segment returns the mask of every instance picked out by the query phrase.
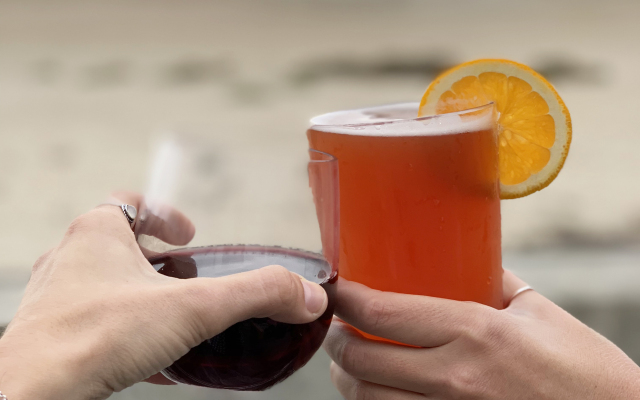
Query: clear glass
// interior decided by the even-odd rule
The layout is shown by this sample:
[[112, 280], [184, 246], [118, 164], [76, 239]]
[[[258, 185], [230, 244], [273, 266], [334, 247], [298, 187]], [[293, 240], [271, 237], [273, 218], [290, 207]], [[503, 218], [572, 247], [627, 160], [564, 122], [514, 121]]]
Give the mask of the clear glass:
[[331, 113], [313, 118], [307, 134], [311, 148], [333, 154], [339, 160], [341, 201], [340, 276], [380, 290], [431, 296], [481, 303], [502, 309], [501, 233], [497, 130], [493, 104], [461, 112], [417, 118], [418, 103], [407, 103]]
[[[337, 162], [331, 155], [310, 149], [306, 177], [303, 170], [289, 171], [279, 158], [268, 153], [254, 154], [238, 154], [224, 161], [217, 155], [215, 146], [201, 140], [173, 135], [160, 142], [156, 147], [149, 188], [134, 227], [138, 241], [150, 262], [159, 273], [182, 279], [201, 277], [213, 278], [248, 271], [270, 265], [280, 265], [322, 286], [328, 294], [329, 305], [325, 313], [317, 320], [307, 324], [286, 324], [266, 318], [255, 318], [240, 322], [194, 348], [162, 373], [175, 382], [208, 387], [238, 390], [264, 390], [285, 379], [309, 361], [324, 339], [333, 314], [333, 300], [338, 270], [339, 207]], [[192, 221], [196, 229], [191, 244], [199, 247], [176, 248], [155, 238], [168, 236], [161, 232], [176, 215], [178, 209]], [[286, 190], [278, 200], [273, 194], [273, 190]], [[171, 232], [179, 237], [181, 232]]]

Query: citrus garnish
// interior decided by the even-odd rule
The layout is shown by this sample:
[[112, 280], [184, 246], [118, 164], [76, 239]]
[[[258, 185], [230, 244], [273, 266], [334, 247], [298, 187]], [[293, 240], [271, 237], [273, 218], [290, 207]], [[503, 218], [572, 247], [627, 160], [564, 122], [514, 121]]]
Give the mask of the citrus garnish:
[[429, 85], [420, 103], [419, 116], [461, 111], [494, 102], [497, 113], [501, 199], [509, 199], [523, 197], [542, 189], [550, 184], [561, 170], [569, 150], [572, 131], [570, 115], [564, 103], [552, 85], [540, 75], [527, 66], [509, 60], [493, 59], [482, 59], [461, 64], [443, 73]]

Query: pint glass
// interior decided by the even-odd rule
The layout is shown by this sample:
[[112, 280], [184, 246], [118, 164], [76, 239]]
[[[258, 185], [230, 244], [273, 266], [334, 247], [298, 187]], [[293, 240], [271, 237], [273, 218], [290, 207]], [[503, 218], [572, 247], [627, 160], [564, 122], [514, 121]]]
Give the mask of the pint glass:
[[334, 155], [338, 159], [340, 200], [340, 276], [379, 290], [476, 302], [502, 309], [501, 230], [497, 130], [493, 104], [461, 112], [416, 118], [418, 104], [409, 103], [330, 113], [313, 118], [307, 134], [311, 148]]

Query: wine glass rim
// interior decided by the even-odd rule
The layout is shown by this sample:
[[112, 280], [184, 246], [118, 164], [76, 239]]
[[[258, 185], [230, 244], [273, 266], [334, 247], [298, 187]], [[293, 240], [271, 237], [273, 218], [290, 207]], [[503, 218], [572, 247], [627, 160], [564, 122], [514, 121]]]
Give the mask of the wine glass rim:
[[194, 254], [219, 253], [230, 253], [243, 251], [252, 252], [269, 251], [280, 254], [294, 254], [304, 258], [321, 260], [325, 260], [321, 253], [299, 248], [273, 245], [249, 244], [215, 244], [213, 245], [193, 246], [177, 247], [162, 253], [155, 254], [148, 259], [152, 261], [169, 255], [186, 251], [190, 251]]

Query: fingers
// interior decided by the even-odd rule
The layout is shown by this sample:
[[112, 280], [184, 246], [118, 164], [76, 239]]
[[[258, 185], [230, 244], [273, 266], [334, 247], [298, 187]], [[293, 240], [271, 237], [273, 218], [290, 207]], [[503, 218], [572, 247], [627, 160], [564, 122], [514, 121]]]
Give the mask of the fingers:
[[505, 269], [503, 272], [503, 299], [505, 307], [507, 306], [517, 290], [528, 285], [522, 280], [515, 275], [510, 271]]
[[[74, 279], [79, 279], [78, 273], [94, 274], [98, 270], [105, 274], [112, 274], [116, 271], [131, 273], [134, 271], [153, 270], [142, 254], [127, 220], [121, 209], [110, 205], [102, 205], [76, 218], [69, 226], [60, 244], [56, 249], [56, 260], [74, 260], [60, 265], [64, 267], [65, 273], [74, 274]], [[96, 275], [91, 275], [91, 279], [97, 279]], [[50, 265], [58, 265], [55, 261]], [[111, 261], [105, 265], [105, 260]], [[47, 264], [40, 268], [45, 268]]]
[[63, 244], [71, 238], [84, 242], [92, 241], [99, 245], [101, 239], [105, 240], [108, 238], [117, 239], [131, 245], [136, 245], [135, 239], [128, 222], [121, 209], [113, 206], [105, 205], [101, 205], [74, 219], [67, 230]]
[[334, 385], [346, 400], [426, 400], [425, 396], [421, 394], [402, 390], [372, 383], [354, 378], [346, 372], [335, 363], [332, 363], [330, 368], [331, 378]]
[[529, 285], [510, 271], [505, 269], [503, 273], [503, 300], [505, 308], [512, 305], [515, 306], [532, 298], [533, 297], [539, 297], [539, 294], [532, 290], [519, 293], [514, 299], [514, 297], [519, 290]]
[[310, 322], [321, 316], [327, 308], [328, 300], [326, 293], [320, 285], [308, 281], [280, 266], [269, 266], [257, 270], [216, 278], [201, 278], [176, 281], [178, 292], [173, 295], [181, 302], [185, 317], [189, 319], [188, 323], [199, 325], [202, 340], [216, 335], [235, 323], [254, 317], [269, 317], [277, 321], [297, 324]]
[[340, 279], [337, 290], [336, 307], [335, 314], [358, 329], [373, 335], [416, 346], [425, 347], [436, 347], [452, 341], [463, 332], [467, 331], [474, 322], [481, 316], [486, 307], [476, 303], [455, 301], [431, 297], [393, 293], [374, 290], [360, 284]]
[[411, 347], [367, 339], [354, 329], [343, 322], [334, 319], [322, 347], [340, 368], [356, 379], [409, 391], [420, 392], [427, 386], [435, 384], [438, 372], [442, 370], [442, 360], [438, 360], [438, 353], [433, 349]]
[[121, 191], [113, 193], [109, 202], [116, 203], [123, 203], [130, 204], [136, 207], [138, 211], [138, 215], [135, 227], [136, 231], [136, 235], [143, 234], [156, 237], [170, 244], [177, 245], [186, 245], [192, 240], [195, 234], [195, 227], [188, 217], [176, 209], [166, 205], [161, 205], [154, 207], [153, 211], [148, 209], [144, 201], [144, 197], [138, 193]]
[[110, 203], [118, 205], [123, 203], [132, 205], [139, 210], [142, 205], [143, 200], [144, 196], [140, 194], [135, 192], [125, 191], [116, 191], [111, 194], [108, 200]]

